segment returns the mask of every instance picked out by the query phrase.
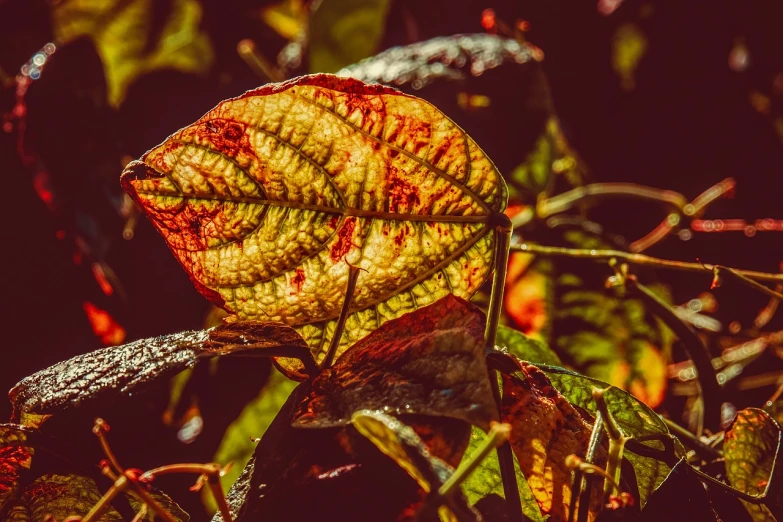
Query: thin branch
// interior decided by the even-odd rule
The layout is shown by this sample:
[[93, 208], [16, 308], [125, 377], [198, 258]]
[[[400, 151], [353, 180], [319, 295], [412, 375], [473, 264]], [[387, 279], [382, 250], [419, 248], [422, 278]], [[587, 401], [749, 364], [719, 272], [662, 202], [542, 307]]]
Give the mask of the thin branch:
[[490, 452], [498, 447], [509, 439], [511, 428], [510, 424], [492, 422], [490, 431], [484, 439], [481, 444], [468, 458], [468, 462], [457, 469], [443, 484], [438, 490], [438, 495], [442, 497], [447, 497], [454, 493], [462, 482], [480, 465]]
[[576, 188], [540, 202], [537, 209], [537, 213], [540, 218], [545, 218], [551, 215], [566, 211], [586, 200], [604, 199], [610, 197], [625, 197], [662, 203], [677, 210], [681, 211], [688, 204], [688, 200], [682, 194], [672, 191], [659, 189], [631, 183], [595, 183]]
[[598, 413], [604, 422], [605, 429], [609, 437], [609, 443], [606, 467], [606, 475], [612, 479], [604, 481], [604, 499], [608, 496], [612, 488], [619, 489], [617, 485], [620, 480], [622, 458], [625, 446], [628, 439], [621, 431], [610, 411], [604, 397], [605, 390], [594, 388], [592, 394], [594, 400], [596, 404]]
[[717, 199], [729, 193], [735, 188], [736, 184], [735, 180], [731, 178], [727, 178], [708, 189], [682, 208], [680, 213], [669, 214], [655, 229], [630, 245], [631, 252], [637, 253], [648, 249], [655, 244], [664, 239], [679, 222], [682, 216], [692, 217], [697, 216], [711, 203]]
[[772, 298], [779, 299], [783, 299], [783, 295], [777, 291], [769, 288], [746, 276], [734, 269], [720, 265], [714, 265], [713, 269], [714, 277], [714, 281], [713, 286], [720, 286], [714, 282], [720, 282], [720, 275], [723, 271], [731, 276], [741, 283]]
[[[574, 470], [574, 479], [572, 489], [572, 495], [569, 510], [569, 522], [573, 522], [578, 498], [579, 508], [578, 520], [583, 521], [587, 519], [590, 495], [590, 481], [585, 478], [583, 472], [579, 469]], [[600, 416], [596, 416], [589, 441], [587, 452], [585, 458], [585, 462], [589, 464], [594, 464], [604, 431], [603, 430], [603, 421]]]
[[331, 339], [328, 351], [324, 359], [322, 367], [327, 368], [331, 367], [335, 356], [339, 347], [340, 342], [353, 298], [357, 282], [361, 269], [348, 264], [349, 270], [348, 280], [344, 299], [340, 314]]
[[[636, 266], [646, 266], [655, 268], [679, 270], [689, 272], [711, 274], [717, 265], [686, 262], [657, 258], [641, 254], [637, 254], [615, 250], [603, 250], [577, 249], [546, 246], [523, 242], [511, 245], [511, 250], [536, 254], [553, 257], [563, 257], [591, 259], [595, 261], [608, 261], [614, 258]], [[738, 274], [755, 281], [763, 281], [783, 283], [783, 273], [770, 273], [738, 269], [732, 269]]]
[[668, 419], [661, 417], [667, 426], [670, 432], [676, 436], [684, 445], [694, 450], [699, 457], [708, 462], [718, 459], [723, 458], [723, 453], [707, 444], [694, 434], [683, 427]]

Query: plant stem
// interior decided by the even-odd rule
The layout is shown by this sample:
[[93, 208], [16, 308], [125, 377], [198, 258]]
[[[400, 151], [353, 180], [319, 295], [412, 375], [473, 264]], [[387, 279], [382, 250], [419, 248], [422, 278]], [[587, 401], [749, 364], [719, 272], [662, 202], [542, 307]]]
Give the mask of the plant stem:
[[684, 444], [692, 449], [704, 460], [709, 462], [723, 457], [722, 452], [706, 444], [698, 437], [686, 429], [668, 419], [661, 417], [669, 429], [671, 433], [680, 439]]
[[[574, 479], [572, 489], [572, 495], [569, 510], [569, 522], [573, 522], [574, 513], [576, 509], [577, 499], [579, 504], [579, 511], [578, 520], [583, 521], [587, 519], [588, 510], [590, 501], [590, 481], [586, 479], [581, 469], [574, 470]], [[587, 452], [585, 458], [585, 462], [589, 464], [594, 464], [603, 433], [603, 421], [600, 416], [596, 416], [589, 441]]]
[[605, 429], [609, 437], [609, 443], [606, 470], [606, 474], [613, 479], [614, 484], [609, 480], [605, 480], [604, 485], [604, 497], [608, 496], [613, 488], [616, 488], [620, 481], [621, 465], [625, 444], [629, 438], [623, 434], [609, 410], [604, 396], [605, 390], [593, 389], [593, 398], [596, 403], [597, 409], [604, 423]]
[[[712, 273], [716, 265], [676, 261], [657, 258], [641, 254], [636, 254], [615, 250], [601, 250], [579, 249], [546, 246], [528, 243], [511, 244], [510, 250], [538, 254], [543, 256], [591, 259], [595, 261], [607, 261], [614, 258], [633, 265], [665, 269], [671, 269], [699, 273]], [[755, 281], [783, 282], [783, 273], [777, 274], [738, 269], [733, 269], [735, 273]]]
[[340, 343], [345, 324], [349, 311], [359, 274], [361, 269], [348, 264], [349, 269], [349, 273], [345, 296], [339, 317], [333, 333], [328, 351], [323, 361], [322, 368], [329, 368], [332, 364]]
[[[512, 228], [509, 218], [501, 213], [496, 216], [498, 222], [495, 226], [496, 240], [494, 265], [494, 275], [485, 331], [485, 353], [489, 354], [494, 351], [498, 325], [502, 307]], [[512, 522], [522, 522], [525, 518], [522, 511], [521, 500], [514, 467], [514, 458], [512, 448], [507, 440], [497, 448], [498, 459], [509, 516]], [[501, 397], [498, 380], [499, 376], [498, 372], [490, 370], [489, 374], [492, 393], [497, 407], [499, 419], [501, 417]]]
[[226, 500], [224, 492], [219, 479], [219, 475], [213, 475], [208, 477], [208, 484], [213, 497], [217, 504], [219, 512], [220, 512], [224, 522], [233, 522], [233, 518]]
[[106, 510], [110, 509], [111, 502], [118, 493], [127, 489], [128, 480], [126, 477], [122, 476], [114, 483], [82, 519], [81, 522], [91, 522], [99, 520]]
[[508, 440], [511, 430], [511, 425], [504, 423], [497, 423], [493, 422], [490, 431], [481, 444], [470, 456], [466, 464], [460, 466], [442, 485], [438, 491], [438, 495], [442, 497], [447, 497], [454, 493], [462, 482], [465, 480], [486, 457], [490, 452]]
[[718, 279], [721, 272], [724, 272], [730, 275], [741, 283], [770, 297], [777, 299], [783, 299], [783, 294], [780, 293], [747, 277], [738, 271], [734, 269], [720, 265], [714, 265], [713, 271], [715, 279]]

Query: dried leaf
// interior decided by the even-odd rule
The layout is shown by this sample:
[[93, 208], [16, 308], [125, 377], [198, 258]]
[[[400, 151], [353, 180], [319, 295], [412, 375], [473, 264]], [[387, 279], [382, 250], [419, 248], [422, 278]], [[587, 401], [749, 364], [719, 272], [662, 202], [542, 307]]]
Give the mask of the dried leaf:
[[451, 417], [488, 429], [490, 420], [496, 420], [497, 416], [484, 357], [484, 314], [475, 306], [453, 295], [448, 295], [433, 304], [390, 321], [346, 351], [335, 364], [303, 385], [303, 399], [295, 410], [293, 424], [300, 427], [329, 427], [346, 425], [357, 410], [375, 409], [394, 414], [413, 414]]
[[[565, 463], [567, 456], [573, 454], [582, 456], [586, 454], [592, 428], [563, 396], [553, 387], [545, 374], [535, 366], [520, 361], [519, 368], [522, 375], [503, 375], [502, 421], [512, 424], [510, 444], [543, 515], [549, 515], [551, 521], [566, 521], [571, 500], [572, 473]], [[591, 520], [600, 512], [602, 501], [600, 493], [596, 487], [591, 498], [590, 513]]]
[[[109, 90], [108, 97], [111, 104], [116, 107], [122, 103], [129, 85], [140, 76], [155, 69], [174, 69], [189, 73], [205, 73], [209, 68], [213, 58], [212, 48], [207, 35], [200, 28], [202, 9], [197, 0], [171, 0], [170, 11], [157, 9], [155, 4], [142, 0], [96, 2], [89, 0], [70, 0], [52, 4], [52, 23], [56, 42], [67, 43], [85, 35], [93, 40], [103, 63]], [[154, 31], [155, 26], [160, 26], [159, 32]], [[154, 19], [162, 15], [166, 19]]]
[[[754, 496], [763, 494], [768, 484], [772, 479], [773, 464], [778, 454], [781, 437], [781, 429], [773, 419], [764, 411], [756, 408], [747, 408], [739, 411], [732, 425], [725, 433], [723, 447], [727, 477], [731, 486], [743, 492]], [[774, 518], [766, 506], [742, 501], [754, 521], [774, 520]]]
[[[488, 277], [493, 259], [494, 224], [505, 206], [506, 188], [500, 175], [475, 142], [431, 104], [389, 88], [326, 75], [315, 75], [269, 85], [223, 103], [125, 168], [122, 185], [143, 208], [203, 295], [240, 318], [280, 321], [296, 326], [320, 361], [324, 357], [342, 304], [350, 265], [362, 268], [338, 354], [385, 322], [430, 303], [449, 293], [468, 299]], [[287, 361], [289, 371], [299, 366]]]
[[64, 361], [25, 378], [8, 393], [14, 408], [14, 419], [26, 414], [50, 414], [118, 394], [128, 394], [141, 390], [153, 381], [194, 366], [201, 358], [258, 351], [283, 349], [286, 353], [297, 352], [308, 354], [306, 344], [293, 329], [281, 324], [250, 321], [220, 326], [209, 330], [185, 332], [136, 341], [125, 345], [105, 348]]
[[31, 468], [34, 451], [33, 446], [27, 442], [29, 432], [22, 427], [10, 424], [1, 424], [0, 429], [0, 518], [8, 510], [18, 494], [20, 489], [20, 480], [23, 473]]
[[[468, 501], [484, 514], [483, 505], [489, 498], [498, 497], [504, 500], [505, 496], [497, 453], [492, 451], [476, 469], [462, 484], [462, 490]], [[545, 518], [542, 514], [528, 483], [519, 466], [518, 460], [514, 456], [514, 463], [516, 478], [522, 503], [523, 514], [533, 522], [544, 522]], [[486, 436], [479, 428], [474, 427], [471, 433], [470, 442], [464, 458], [467, 459], [480, 445]], [[502, 508], [505, 512], [505, 500]]]

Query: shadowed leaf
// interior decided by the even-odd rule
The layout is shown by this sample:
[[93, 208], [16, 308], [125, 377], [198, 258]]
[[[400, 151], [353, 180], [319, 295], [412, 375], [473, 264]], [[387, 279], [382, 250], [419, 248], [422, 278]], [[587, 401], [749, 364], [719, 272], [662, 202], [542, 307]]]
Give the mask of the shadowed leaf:
[[262, 355], [271, 350], [284, 350], [276, 355], [298, 353], [309, 356], [306, 344], [293, 329], [281, 324], [250, 321], [220, 326], [209, 330], [185, 332], [136, 341], [125, 345], [105, 348], [67, 360], [25, 378], [10, 391], [9, 396], [14, 408], [14, 418], [19, 418], [24, 414], [52, 414], [64, 409], [76, 407], [86, 402], [142, 390], [149, 383], [193, 366], [202, 358], [231, 354]]
[[[779, 449], [781, 430], [775, 421], [764, 411], [756, 408], [747, 408], [739, 411], [732, 425], [725, 433], [723, 448], [727, 477], [731, 486], [745, 493], [756, 496], [763, 494], [772, 478], [773, 465]], [[755, 522], [774, 519], [766, 506], [742, 501]]]
[[645, 522], [657, 522], [663, 520], [685, 520], [697, 522], [715, 522], [719, 520], [712, 506], [704, 487], [684, 460], [680, 460], [671, 470], [665, 480], [656, 491], [651, 494], [648, 502], [641, 514], [641, 520]]
[[499, 326], [496, 339], [496, 344], [521, 360], [537, 364], [544, 364], [556, 366], [562, 365], [562, 362], [555, 352], [553, 351], [541, 341], [527, 337], [524, 333], [509, 327]]
[[303, 399], [295, 410], [293, 424], [300, 427], [328, 427], [346, 425], [357, 410], [375, 409], [394, 414], [414, 414], [452, 417], [486, 429], [497, 416], [484, 357], [484, 314], [475, 306], [453, 295], [448, 295], [435, 303], [387, 323], [346, 351], [333, 367], [325, 369], [316, 377], [303, 385]]
[[[153, 222], [202, 294], [241, 319], [279, 320], [295, 327], [309, 343], [318, 362], [325, 356], [344, 297], [350, 264], [362, 269], [337, 355], [385, 322], [433, 302], [450, 293], [468, 299], [488, 277], [493, 259], [494, 225], [506, 203], [506, 187], [498, 171], [474, 141], [431, 104], [389, 88], [326, 75], [311, 75], [280, 84], [271, 84], [226, 101], [125, 168], [121, 183]], [[300, 365], [283, 360], [284, 367], [294, 372]]]

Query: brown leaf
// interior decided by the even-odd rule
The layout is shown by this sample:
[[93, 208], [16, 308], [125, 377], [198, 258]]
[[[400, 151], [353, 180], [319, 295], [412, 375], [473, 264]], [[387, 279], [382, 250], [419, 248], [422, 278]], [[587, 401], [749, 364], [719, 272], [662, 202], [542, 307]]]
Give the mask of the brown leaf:
[[389, 322], [359, 342], [343, 354], [333, 367], [325, 369], [315, 378], [304, 384], [303, 399], [294, 412], [293, 425], [301, 427], [325, 427], [342, 426], [349, 423], [354, 412], [365, 409], [378, 410], [395, 415], [410, 414], [452, 417], [488, 429], [490, 420], [497, 420], [496, 407], [491, 393], [489, 377], [484, 359], [484, 314], [475, 306], [453, 295], [448, 295], [431, 305]]
[[[278, 320], [298, 328], [319, 361], [325, 356], [344, 298], [350, 264], [362, 269], [337, 355], [387, 321], [432, 303], [450, 293], [469, 299], [489, 276], [493, 259], [495, 224], [502, 218], [507, 196], [506, 185], [490, 160], [467, 134], [431, 104], [387, 87], [329, 75], [312, 75], [260, 88], [223, 103], [126, 167], [121, 180], [124, 188], [144, 210], [202, 294], [240, 319]], [[283, 361], [290, 372], [299, 366]]]
[[[510, 444], [543, 515], [550, 515], [549, 521], [555, 522], [567, 520], [571, 498], [572, 474], [565, 464], [566, 456], [573, 454], [583, 457], [586, 453], [592, 428], [579, 413], [551, 384], [545, 373], [531, 364], [519, 361], [521, 376], [503, 374], [502, 421], [512, 425]], [[601, 503], [599, 488], [594, 488], [591, 500], [591, 519], [600, 511]]]
[[0, 428], [0, 517], [6, 513], [10, 505], [18, 494], [20, 489], [20, 479], [22, 474], [31, 467], [34, 448], [27, 442], [28, 433], [23, 427], [10, 424], [2, 424]]

